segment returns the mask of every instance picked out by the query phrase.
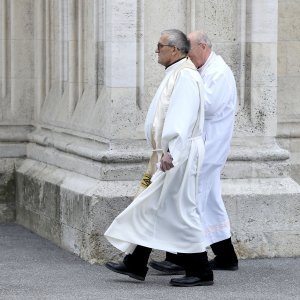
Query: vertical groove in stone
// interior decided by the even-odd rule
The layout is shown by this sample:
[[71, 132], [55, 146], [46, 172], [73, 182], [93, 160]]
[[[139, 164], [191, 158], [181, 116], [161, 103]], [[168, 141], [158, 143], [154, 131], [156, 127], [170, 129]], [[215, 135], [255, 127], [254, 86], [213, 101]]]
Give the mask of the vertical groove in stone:
[[35, 101], [36, 103], [35, 107], [36, 111], [36, 118], [38, 118], [40, 114], [41, 107], [44, 101], [46, 96], [45, 85], [45, 71], [46, 73], [45, 66], [45, 41], [44, 37], [45, 29], [45, 21], [44, 23], [45, 16], [45, 12], [44, 1], [35, 1], [36, 9], [36, 22], [35, 26], [36, 34], [35, 38], [36, 40], [36, 56], [35, 60], [36, 84], [36, 97]]
[[65, 84], [69, 79], [68, 75], [69, 76], [68, 72], [69, 68], [69, 53], [68, 49], [69, 45], [69, 30], [68, 21], [69, 23], [68, 14], [68, 0], [63, 0], [63, 46], [63, 84]]
[[[98, 72], [97, 82], [99, 86], [99, 78], [101, 78], [101, 82], [105, 83], [107, 80], [107, 62], [106, 55], [107, 57], [108, 45], [107, 36], [110, 36], [109, 31], [109, 25], [106, 24], [109, 23], [110, 13], [107, 8], [109, 5], [107, 4], [108, 0], [104, 0], [106, 1], [101, 1], [102, 6], [101, 9], [102, 22], [100, 23], [99, 21], [99, 27], [101, 23], [101, 31], [99, 31], [99, 39], [98, 39], [101, 43], [101, 47], [99, 47], [98, 47], [98, 58], [99, 62], [98, 67], [99, 69], [102, 62], [101, 69], [102, 74], [99, 74], [100, 70]], [[101, 53], [99, 53], [100, 52], [99, 48], [101, 48]], [[98, 94], [100, 95], [100, 90]]]
[[64, 59], [65, 61], [64, 52], [64, 16], [65, 18], [64, 11], [64, 1], [62, 0], [59, 3], [58, 10], [59, 8], [59, 43], [59, 90], [61, 95], [63, 95], [64, 91]]
[[98, 55], [99, 55], [98, 51], [99, 37], [99, 0], [94, 0], [94, 68], [95, 66], [94, 72], [95, 80], [94, 78], [95, 90], [95, 101], [97, 101], [98, 97], [98, 84], [99, 64], [99, 59]]
[[78, 32], [78, 40], [77, 38], [78, 46], [77, 44], [78, 52], [78, 100], [76, 101], [79, 101], [84, 91], [84, 62], [85, 64], [84, 57], [84, 45], [85, 47], [84, 38], [84, 4], [83, 0], [78, 0]]
[[137, 54], [137, 75], [136, 82], [137, 80], [136, 97], [136, 104], [139, 109], [142, 109], [143, 105], [144, 93], [144, 0], [137, 0]]
[[50, 92], [51, 86], [51, 67], [52, 69], [51, 62], [51, 53], [52, 55], [51, 46], [51, 24], [51, 5], [50, 1], [52, 0], [45, 0], [46, 6], [45, 18], [46, 26], [46, 52], [46, 78], [45, 83], [46, 87], [46, 97], [49, 92]]
[[241, 110], [244, 106], [245, 98], [245, 86], [246, 80], [245, 76], [246, 60], [246, 29], [247, 31], [246, 22], [246, 17], [247, 11], [246, 0], [240, 0], [240, 31], [241, 29], [240, 36], [240, 84], [239, 103], [239, 107]]
[[195, 30], [196, 18], [196, 5], [195, 0], [190, 0], [188, 1], [187, 2], [187, 8], [186, 6], [187, 12], [187, 19], [186, 23], [187, 33], [191, 32]]
[[77, 104], [78, 96], [78, 88], [75, 87], [78, 82], [78, 78], [77, 65], [78, 61], [77, 56], [78, 56], [77, 29], [78, 27], [76, 26], [77, 22], [77, 6], [75, 0], [68, 0], [68, 25], [69, 31], [68, 29], [69, 37], [69, 115], [71, 116], [73, 113]]
[[3, 0], [2, 3], [2, 51], [2, 97], [4, 98], [6, 97], [7, 89], [7, 78], [8, 74], [7, 55], [7, 45], [8, 41], [7, 34], [7, 5], [6, 1], [8, 0]]
[[[15, 84], [15, 78], [13, 78], [13, 76], [15, 72], [15, 59], [14, 61], [15, 54], [15, 50], [12, 44], [11, 51], [11, 62], [10, 60], [11, 66], [11, 103], [10, 108], [11, 106], [11, 114], [14, 115], [15, 113], [15, 104], [16, 106], [15, 99], [15, 93], [16, 89]], [[11, 0], [10, 3], [10, 20], [11, 40], [14, 40], [15, 38], [14, 30], [15, 28], [15, 23], [14, 25], [15, 17], [14, 19], [15, 11], [15, 0]]]
[[191, 27], [189, 32], [195, 31], [196, 15], [196, 7], [195, 0], [191, 0], [191, 25], [190, 25]]

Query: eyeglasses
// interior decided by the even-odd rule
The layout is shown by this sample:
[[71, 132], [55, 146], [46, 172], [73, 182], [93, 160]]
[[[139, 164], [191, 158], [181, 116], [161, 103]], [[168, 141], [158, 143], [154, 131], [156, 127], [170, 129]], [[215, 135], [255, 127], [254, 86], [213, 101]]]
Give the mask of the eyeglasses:
[[165, 46], [170, 47], [175, 47], [172, 45], [158, 43], [157, 46], [157, 50], [159, 50]]

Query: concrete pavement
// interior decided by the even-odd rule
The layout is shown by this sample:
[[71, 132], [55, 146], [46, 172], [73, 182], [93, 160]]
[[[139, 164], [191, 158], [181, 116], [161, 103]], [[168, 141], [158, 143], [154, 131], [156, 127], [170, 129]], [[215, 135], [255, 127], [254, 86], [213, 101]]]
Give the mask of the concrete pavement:
[[107, 299], [217, 299], [300, 299], [300, 258], [281, 258], [246, 260], [240, 261], [240, 270], [233, 272], [215, 271], [215, 285], [206, 287], [180, 288], [167, 285], [172, 276], [161, 276], [155, 271], [150, 269], [145, 282], [138, 282], [128, 277], [111, 272], [102, 266], [90, 264], [54, 245], [48, 241], [32, 233], [23, 227], [15, 224], [0, 224], [0, 299]]

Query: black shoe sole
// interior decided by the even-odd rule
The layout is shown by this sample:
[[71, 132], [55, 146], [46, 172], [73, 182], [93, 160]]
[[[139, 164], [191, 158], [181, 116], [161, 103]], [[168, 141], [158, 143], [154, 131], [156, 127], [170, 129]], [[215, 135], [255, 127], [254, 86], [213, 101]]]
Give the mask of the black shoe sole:
[[121, 274], [126, 275], [134, 279], [141, 281], [145, 281], [145, 277], [129, 272], [122, 271], [114, 269], [114, 268], [109, 265], [105, 264], [105, 267], [110, 270], [116, 273], [117, 273]]
[[238, 270], [238, 266], [233, 266], [235, 267], [215, 267], [211, 268], [214, 270], [227, 271], [236, 271]]
[[151, 263], [150, 261], [149, 266], [156, 270], [161, 272], [166, 275], [183, 275], [185, 274], [185, 270], [184, 269], [182, 270], [167, 270], [164, 268], [152, 262]]
[[226, 268], [213, 268], [214, 271], [236, 271], [240, 268], [238, 267], [230, 267]]
[[193, 283], [187, 284], [188, 283], [183, 284], [185, 283], [171, 282], [170, 280], [170, 285], [173, 286], [182, 287], [186, 287], [203, 286], [210, 286], [214, 284], [214, 281], [206, 281]]

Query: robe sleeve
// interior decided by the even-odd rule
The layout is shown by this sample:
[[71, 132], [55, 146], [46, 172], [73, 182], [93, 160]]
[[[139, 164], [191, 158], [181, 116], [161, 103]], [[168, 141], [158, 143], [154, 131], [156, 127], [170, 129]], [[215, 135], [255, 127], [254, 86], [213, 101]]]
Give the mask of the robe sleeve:
[[[169, 105], [164, 124], [162, 135], [162, 147], [165, 154], [169, 149], [169, 151], [173, 158], [173, 163], [179, 161], [182, 156], [188, 155], [189, 147], [188, 148], [189, 140], [192, 136], [193, 130], [196, 123], [199, 110], [200, 100], [198, 85], [197, 81], [199, 73], [191, 74], [192, 70], [182, 70], [180, 73], [171, 96]], [[201, 80], [200, 75], [198, 80]]]

